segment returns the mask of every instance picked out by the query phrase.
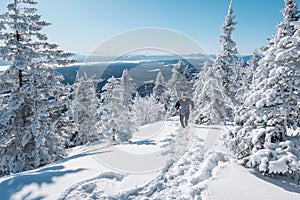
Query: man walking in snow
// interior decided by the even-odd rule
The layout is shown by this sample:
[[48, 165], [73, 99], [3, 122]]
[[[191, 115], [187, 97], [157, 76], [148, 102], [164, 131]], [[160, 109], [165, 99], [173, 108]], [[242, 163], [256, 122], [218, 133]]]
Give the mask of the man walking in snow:
[[180, 100], [178, 100], [175, 106], [176, 109], [179, 109], [180, 113], [180, 122], [182, 127], [184, 128], [188, 126], [188, 122], [190, 113], [190, 110], [194, 110], [194, 102], [188, 98], [187, 97], [187, 96], [184, 92]]

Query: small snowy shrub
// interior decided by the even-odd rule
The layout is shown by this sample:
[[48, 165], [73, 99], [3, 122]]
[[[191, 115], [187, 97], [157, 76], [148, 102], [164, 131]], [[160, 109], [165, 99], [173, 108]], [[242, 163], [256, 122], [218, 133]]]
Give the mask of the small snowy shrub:
[[163, 119], [165, 113], [164, 104], [158, 101], [157, 100], [152, 94], [151, 96], [143, 97], [138, 96], [133, 100], [133, 104], [131, 108], [134, 120], [136, 121], [138, 125], [143, 125], [158, 121]]

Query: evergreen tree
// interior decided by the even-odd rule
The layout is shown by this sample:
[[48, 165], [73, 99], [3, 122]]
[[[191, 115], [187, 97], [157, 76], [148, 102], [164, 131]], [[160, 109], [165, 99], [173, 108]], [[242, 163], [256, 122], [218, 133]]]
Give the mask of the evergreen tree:
[[161, 71], [159, 71], [156, 78], [155, 85], [153, 89], [153, 94], [156, 98], [161, 99], [165, 94], [167, 90], [166, 86], [166, 82]]
[[196, 83], [194, 96], [193, 100], [195, 104], [195, 110], [192, 114], [196, 124], [200, 124], [204, 123], [211, 124], [219, 124], [225, 120], [226, 112], [226, 106], [229, 100], [227, 99], [226, 95], [223, 94], [224, 90], [223, 86], [220, 82], [217, 77], [216, 72], [209, 62], [205, 62], [203, 68], [198, 76], [199, 78]]
[[188, 66], [187, 64], [186, 66], [183, 73], [184, 77], [191, 83], [191, 82], [193, 79], [192, 75]]
[[99, 141], [101, 139], [101, 135], [97, 131], [96, 126], [97, 118], [96, 114], [97, 106], [96, 92], [95, 85], [95, 81], [91, 78], [87, 78], [85, 73], [84, 76], [80, 78], [77, 74], [77, 79], [75, 83], [75, 94], [72, 108], [74, 117], [74, 121], [77, 128], [77, 133], [73, 139], [76, 146], [88, 143], [89, 142]]
[[183, 93], [188, 94], [186, 95], [191, 96], [191, 86], [189, 82], [185, 76], [185, 68], [186, 66], [182, 60], [182, 58], [180, 58], [178, 62], [174, 67], [172, 70], [172, 75], [170, 80], [168, 81], [167, 86], [167, 87], [169, 94], [170, 99], [169, 99], [171, 106], [174, 105], [175, 105], [176, 101], [180, 98]]
[[132, 81], [132, 79], [129, 74], [127, 69], [124, 69], [123, 72], [121, 79], [120, 77], [121, 83], [121, 84], [123, 92], [123, 105], [127, 107], [132, 104], [132, 97], [135, 90], [135, 87]]
[[131, 114], [128, 107], [124, 106], [123, 101], [123, 92], [124, 94], [123, 88], [119, 81], [115, 77], [111, 77], [108, 81], [103, 88], [103, 92], [101, 96], [103, 103], [100, 107], [98, 112], [100, 113], [101, 117], [99, 124], [100, 130], [106, 137], [124, 142], [130, 140], [134, 131], [137, 130]]
[[164, 104], [164, 110], [168, 110], [167, 109], [169, 106], [169, 99], [168, 90], [167, 90], [165, 78], [163, 76], [161, 71], [159, 71], [156, 78], [155, 85], [153, 89], [153, 95], [156, 99], [159, 102], [163, 104]]
[[247, 63], [249, 67], [248, 84], [248, 92], [251, 88], [250, 87], [254, 85], [255, 81], [257, 78], [256, 76], [255, 78], [256, 71], [259, 65], [259, 60], [260, 62], [261, 57], [258, 52], [259, 51], [255, 50], [252, 55], [250, 59]]
[[247, 61], [248, 66], [243, 66], [243, 60], [236, 63], [237, 67], [238, 77], [237, 81], [239, 89], [238, 90], [236, 94], [236, 98], [238, 105], [236, 105], [235, 110], [236, 114], [238, 112], [240, 108], [244, 103], [247, 98], [250, 94], [253, 86], [258, 84], [254, 82], [258, 79], [255, 77], [255, 73], [258, 66], [258, 63], [260, 59], [260, 55], [259, 55], [257, 50], [255, 50], [252, 55], [248, 62]]
[[237, 51], [236, 44], [231, 38], [234, 26], [238, 23], [234, 21], [235, 17], [233, 13], [232, 1], [231, 0], [228, 11], [228, 15], [226, 16], [225, 21], [221, 28], [222, 33], [220, 37], [219, 36], [219, 41], [221, 45], [221, 52], [218, 54], [213, 66], [217, 72], [219, 78], [225, 90], [224, 93], [226, 95], [231, 99], [232, 104], [227, 110], [227, 116], [232, 118], [233, 114], [233, 109], [237, 102], [235, 98], [238, 86], [236, 85], [236, 81], [237, 73], [235, 69], [235, 64], [234, 55], [238, 53]]
[[246, 166], [255, 168], [266, 174], [289, 174], [293, 176], [300, 176], [300, 170], [299, 159], [300, 153], [299, 149], [300, 144], [295, 141], [287, 132], [288, 128], [296, 129], [296, 125], [299, 121], [299, 101], [299, 65], [300, 39], [299, 30], [296, 1], [289, 0], [285, 0], [286, 8], [282, 10], [284, 20], [277, 27], [277, 32], [270, 40], [269, 46], [263, 54], [263, 58], [259, 62], [255, 75], [258, 79], [254, 83], [253, 88], [249, 96], [239, 112], [239, 116], [236, 120], [236, 127], [229, 132], [228, 139], [231, 148], [237, 156], [243, 159]]
[[[236, 104], [234, 108], [234, 109], [238, 109], [240, 105], [244, 102], [245, 98], [246, 95], [247, 97], [247, 94], [249, 86], [249, 82], [251, 83], [249, 80], [249, 76], [250, 78], [252, 70], [247, 66], [245, 66], [244, 61], [241, 57], [238, 61], [236, 61], [234, 65], [236, 73], [236, 81], [237, 91], [235, 95]], [[250, 81], [253, 78], [251, 77]]]
[[4, 43], [0, 48], [0, 57], [11, 64], [9, 68], [1, 75], [1, 92], [5, 92], [9, 93], [9, 98], [7, 104], [0, 114], [0, 138], [1, 142], [0, 159], [0, 175], [5, 175], [35, 168], [62, 158], [65, 154], [64, 148], [65, 143], [61, 135], [55, 131], [56, 125], [64, 113], [69, 95], [69, 91], [60, 83], [63, 79], [62, 75], [55, 71], [54, 67], [61, 65], [66, 65], [74, 61], [70, 57], [72, 54], [58, 50], [58, 46], [47, 42], [47, 36], [41, 32], [42, 28], [51, 24], [41, 20], [41, 16], [37, 13], [37, 9], [33, 6], [38, 3], [33, 0], [15, 0], [7, 6], [8, 11], [0, 16], [0, 40]]

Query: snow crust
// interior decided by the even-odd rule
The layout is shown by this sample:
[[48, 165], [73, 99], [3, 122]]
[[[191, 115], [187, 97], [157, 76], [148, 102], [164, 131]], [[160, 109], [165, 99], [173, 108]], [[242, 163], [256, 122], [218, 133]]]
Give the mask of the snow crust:
[[[76, 199], [179, 199], [229, 200], [240, 199], [246, 200], [255, 199], [287, 199], [295, 200], [300, 198], [300, 187], [291, 183], [284, 179], [277, 179], [267, 178], [248, 170], [234, 162], [230, 154], [218, 137], [222, 135], [224, 127], [216, 126], [212, 127], [192, 125], [186, 129], [180, 128], [177, 116], [164, 122], [158, 122], [142, 126], [139, 131], [135, 133], [131, 143], [116, 145], [101, 143], [96, 143], [71, 149], [67, 158], [38, 169], [0, 178], [1, 199], [15, 200], [20, 199], [57, 199], [61, 200]], [[121, 169], [116, 169], [98, 160], [106, 156], [119, 161], [119, 164], [135, 169], [139, 168], [139, 173], [127, 172]], [[153, 154], [153, 152], [160, 153], [157, 162], [165, 157], [164, 165], [159, 168], [141, 172], [142, 168], [146, 169], [153, 160], [142, 160], [143, 157]], [[129, 154], [140, 156], [135, 158], [141, 159], [134, 162], [130, 159]], [[119, 151], [125, 153], [121, 157]], [[128, 161], [123, 157], [128, 155]], [[147, 139], [153, 142], [146, 143]]]

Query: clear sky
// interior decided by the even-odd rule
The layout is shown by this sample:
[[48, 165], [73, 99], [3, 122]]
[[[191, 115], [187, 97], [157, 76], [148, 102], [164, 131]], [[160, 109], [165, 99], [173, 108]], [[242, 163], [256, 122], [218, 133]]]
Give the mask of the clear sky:
[[[100, 44], [112, 37], [123, 32], [138, 28], [147, 27], [157, 27], [171, 29], [183, 33], [197, 42], [209, 53], [217, 53], [220, 49], [218, 38], [220, 34], [220, 28], [225, 18], [230, 0], [40, 0], [38, 6], [39, 12], [45, 20], [53, 24], [43, 31], [47, 34], [51, 42], [59, 44], [62, 49], [78, 53], [88, 53], [92, 51]], [[236, 29], [233, 34], [233, 38], [236, 42], [240, 54], [251, 54], [253, 50], [267, 44], [266, 39], [271, 36], [275, 31], [275, 27], [282, 19], [282, 15], [279, 10], [284, 7], [284, 0], [233, 0], [233, 7], [237, 22]], [[8, 0], [1, 0], [0, 5], [0, 12], [4, 11]]]

